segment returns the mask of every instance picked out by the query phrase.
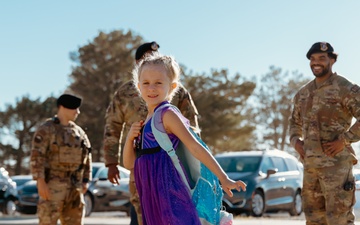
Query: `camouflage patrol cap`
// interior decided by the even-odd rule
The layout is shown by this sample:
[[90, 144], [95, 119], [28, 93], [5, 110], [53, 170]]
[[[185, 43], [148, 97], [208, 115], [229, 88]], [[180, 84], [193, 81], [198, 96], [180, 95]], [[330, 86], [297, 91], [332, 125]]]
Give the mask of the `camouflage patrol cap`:
[[145, 43], [141, 45], [137, 48], [135, 55], [135, 59], [137, 60], [140, 60], [145, 54], [146, 52], [151, 51], [157, 51], [159, 47], [160, 48], [159, 44], [154, 41], [152, 42]]
[[336, 61], [338, 54], [334, 52], [334, 50], [330, 43], [324, 42], [318, 42], [314, 43], [307, 53], [306, 56], [309, 60], [313, 53], [319, 53], [323, 52], [324, 53], [328, 53], [330, 57], [334, 58]]
[[76, 96], [68, 94], [62, 94], [57, 100], [57, 107], [59, 107], [61, 105], [66, 108], [71, 109], [76, 109], [80, 107], [82, 100], [82, 99]]

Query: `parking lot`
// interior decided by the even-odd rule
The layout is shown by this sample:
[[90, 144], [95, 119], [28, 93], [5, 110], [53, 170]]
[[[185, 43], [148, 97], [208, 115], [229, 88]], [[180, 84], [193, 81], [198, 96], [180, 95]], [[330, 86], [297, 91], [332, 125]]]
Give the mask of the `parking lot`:
[[[276, 214], [265, 214], [263, 218], [245, 217], [239, 216], [234, 219], [234, 225], [246, 224], [247, 225], [260, 225], [271, 224], [275, 223], [278, 225], [301, 225], [305, 224], [304, 216], [296, 217], [290, 217], [288, 213], [278, 213]], [[131, 219], [121, 212], [100, 212], [98, 213], [93, 213], [90, 217], [86, 217], [84, 224], [87, 225], [128, 225]], [[19, 214], [14, 216], [0, 216], [0, 224], [13, 225], [33, 225], [38, 224], [38, 220], [36, 215], [21, 215]]]
[[[235, 217], [233, 225], [244, 225], [242, 224], [251, 225], [264, 225], [277, 223], [275, 224], [279, 225], [305, 225], [304, 213], [297, 217], [290, 217], [288, 213], [279, 213], [266, 213], [263, 217], [259, 218], [240, 216]], [[130, 218], [126, 216], [123, 212], [95, 212], [89, 217], [85, 217], [85, 225], [128, 225], [130, 222]], [[17, 214], [14, 216], [2, 215], [0, 212], [0, 224], [13, 225], [34, 225], [38, 223], [37, 215], [25, 215]], [[357, 217], [357, 221], [360, 221], [360, 209], [356, 209], [355, 213]]]
[[[305, 218], [303, 213], [299, 216], [295, 216], [291, 217], [288, 212], [282, 212], [278, 213], [266, 213], [261, 217], [259, 218], [243, 216], [235, 216], [233, 225], [241, 224], [254, 225], [262, 225], [275, 223], [278, 225], [296, 225], [305, 224]], [[126, 225], [130, 223], [130, 219], [125, 212], [115, 211], [111, 212], [93, 212], [90, 217], [86, 217], [84, 224], [93, 225], [103, 224], [108, 225], [113, 224], [122, 225]], [[37, 215], [27, 215], [16, 212], [15, 215], [5, 215], [0, 212], [0, 224], [5, 224], [9, 225], [14, 224], [29, 225], [38, 224], [38, 220]], [[360, 201], [355, 204], [356, 221], [360, 221]], [[357, 184], [356, 198], [360, 199], [360, 187], [358, 183]]]

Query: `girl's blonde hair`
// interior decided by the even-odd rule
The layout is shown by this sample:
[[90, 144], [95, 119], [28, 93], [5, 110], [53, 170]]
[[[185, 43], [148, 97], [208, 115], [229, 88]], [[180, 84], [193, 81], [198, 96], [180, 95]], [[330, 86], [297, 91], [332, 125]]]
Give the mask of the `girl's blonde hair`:
[[155, 53], [148, 55], [137, 64], [132, 72], [133, 78], [134, 83], [140, 93], [140, 91], [138, 88], [139, 79], [143, 69], [145, 65], [163, 65], [166, 70], [171, 83], [177, 83], [176, 88], [172, 89], [170, 93], [169, 94], [169, 99], [167, 100], [171, 101], [171, 100], [178, 89], [180, 84], [180, 67], [174, 58], [174, 57], [170, 56], [162, 55], [159, 53]]

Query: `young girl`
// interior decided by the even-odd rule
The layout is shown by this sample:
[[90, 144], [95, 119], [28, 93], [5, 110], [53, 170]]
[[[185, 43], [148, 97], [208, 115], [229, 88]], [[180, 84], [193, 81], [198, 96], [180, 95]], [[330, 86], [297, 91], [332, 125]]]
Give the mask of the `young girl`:
[[[178, 87], [180, 70], [179, 66], [173, 58], [169, 56], [154, 55], [144, 59], [134, 71], [134, 79], [142, 97], [146, 103], [148, 108], [148, 114], [145, 121], [134, 122], [128, 134], [124, 148], [124, 164], [127, 169], [134, 169], [136, 186], [139, 194], [142, 209], [144, 225], [167, 225], [171, 224], [178, 225], [182, 224], [187, 225], [201, 225], [197, 213], [197, 212], [186, 187], [166, 151], [162, 150], [156, 141], [151, 129], [151, 119], [156, 108], [170, 101]], [[170, 107], [166, 107], [161, 112], [163, 125], [172, 142], [175, 150], [180, 140], [184, 143], [191, 153], [205, 165], [218, 177], [224, 191], [230, 196], [232, 196], [231, 189], [245, 190], [247, 185], [243, 182], [230, 180], [211, 154], [192, 136], [188, 129], [189, 125], [188, 120], [175, 110]]]

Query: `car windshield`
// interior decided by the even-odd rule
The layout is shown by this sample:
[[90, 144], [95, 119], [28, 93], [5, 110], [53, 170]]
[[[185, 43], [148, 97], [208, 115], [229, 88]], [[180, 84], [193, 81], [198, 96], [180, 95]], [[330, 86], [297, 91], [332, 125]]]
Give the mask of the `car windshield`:
[[93, 166], [92, 169], [92, 177], [94, 178], [97, 172], [100, 168], [100, 165], [99, 167], [95, 166]]
[[259, 156], [234, 156], [232, 157], [221, 157], [217, 158], [217, 162], [218, 161], [220, 165], [226, 173], [237, 172], [253, 172], [257, 170], [261, 161], [261, 157]]

